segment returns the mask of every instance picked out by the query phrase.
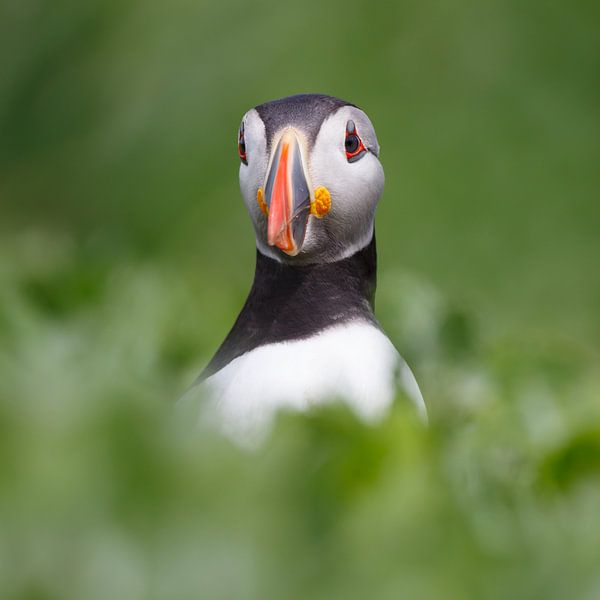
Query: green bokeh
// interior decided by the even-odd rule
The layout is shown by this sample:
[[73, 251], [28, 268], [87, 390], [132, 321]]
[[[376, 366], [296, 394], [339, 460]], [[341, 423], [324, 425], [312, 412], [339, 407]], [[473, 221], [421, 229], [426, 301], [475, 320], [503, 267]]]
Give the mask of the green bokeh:
[[[378, 2], [158, 2], [94, 0], [88, 2], [3, 0], [0, 4], [0, 598], [396, 598], [594, 598], [599, 596], [600, 506], [600, 201], [600, 43], [596, 2]], [[210, 432], [190, 433], [171, 420], [171, 404], [199, 372], [234, 320], [252, 280], [255, 240], [237, 187], [236, 131], [244, 111], [260, 102], [298, 92], [323, 92], [347, 99], [367, 110], [379, 135], [387, 185], [377, 218], [380, 270], [377, 311], [386, 331], [414, 368], [429, 405], [431, 426], [423, 430], [399, 404], [390, 419], [376, 428], [363, 427], [343, 410], [283, 418], [263, 450], [247, 456]]]

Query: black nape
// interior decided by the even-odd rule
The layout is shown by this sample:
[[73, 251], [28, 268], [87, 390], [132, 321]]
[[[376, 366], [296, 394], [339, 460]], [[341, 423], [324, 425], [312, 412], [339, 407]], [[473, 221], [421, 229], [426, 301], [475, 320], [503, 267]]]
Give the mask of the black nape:
[[376, 286], [376, 244], [374, 234], [371, 242], [364, 248], [353, 255], [337, 262], [298, 266], [281, 263], [265, 256], [257, 251], [256, 269], [253, 285], [245, 304], [232, 329], [197, 381], [202, 381], [221, 369], [234, 359], [262, 345], [292, 340], [307, 338], [329, 327], [350, 321], [361, 320], [378, 325], [373, 312]]

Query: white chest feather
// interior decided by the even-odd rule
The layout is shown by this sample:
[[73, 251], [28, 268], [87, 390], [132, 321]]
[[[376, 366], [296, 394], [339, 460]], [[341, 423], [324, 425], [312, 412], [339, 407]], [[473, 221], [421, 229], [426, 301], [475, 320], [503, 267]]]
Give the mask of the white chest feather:
[[330, 328], [311, 338], [262, 346], [237, 358], [204, 382], [203, 387], [209, 397], [211, 411], [224, 431], [236, 441], [250, 441], [264, 434], [278, 409], [306, 410], [312, 406], [336, 400], [345, 401], [362, 420], [372, 422], [384, 416], [389, 408], [400, 385], [417, 404], [420, 412], [424, 413], [423, 401], [414, 377], [388, 338], [378, 329], [368, 324], [359, 322]]

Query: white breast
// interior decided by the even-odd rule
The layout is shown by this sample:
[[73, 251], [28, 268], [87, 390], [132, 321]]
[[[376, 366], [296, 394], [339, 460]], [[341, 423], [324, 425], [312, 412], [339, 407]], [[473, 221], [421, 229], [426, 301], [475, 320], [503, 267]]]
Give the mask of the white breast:
[[388, 338], [378, 329], [370, 324], [357, 322], [327, 329], [311, 338], [262, 346], [237, 358], [204, 382], [202, 386], [209, 400], [209, 410], [224, 432], [238, 442], [252, 442], [263, 437], [278, 409], [303, 411], [313, 406], [337, 400], [346, 402], [360, 418], [368, 422], [376, 421], [387, 413], [400, 384], [424, 416], [425, 410], [421, 394], [412, 374]]

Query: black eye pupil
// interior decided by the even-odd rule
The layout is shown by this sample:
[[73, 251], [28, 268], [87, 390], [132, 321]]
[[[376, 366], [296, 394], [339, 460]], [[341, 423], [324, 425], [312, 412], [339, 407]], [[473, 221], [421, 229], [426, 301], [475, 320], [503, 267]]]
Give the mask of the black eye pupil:
[[345, 150], [350, 154], [352, 154], [358, 150], [359, 146], [359, 138], [355, 134], [351, 134], [346, 137], [345, 144]]
[[245, 154], [246, 152], [245, 142], [242, 139], [239, 143], [239, 149], [241, 154]]

